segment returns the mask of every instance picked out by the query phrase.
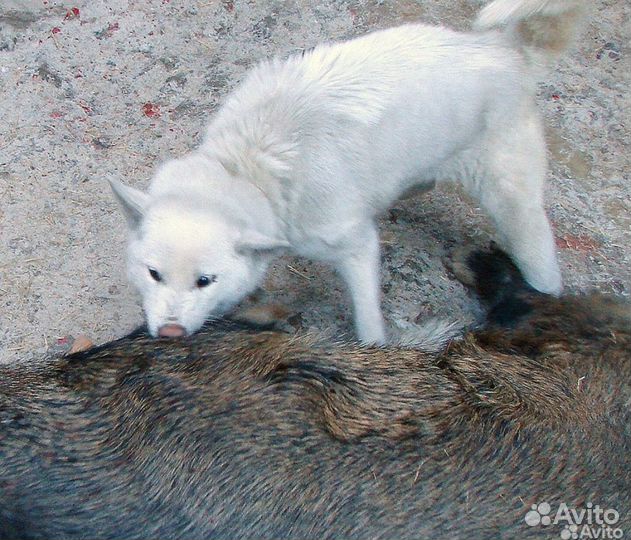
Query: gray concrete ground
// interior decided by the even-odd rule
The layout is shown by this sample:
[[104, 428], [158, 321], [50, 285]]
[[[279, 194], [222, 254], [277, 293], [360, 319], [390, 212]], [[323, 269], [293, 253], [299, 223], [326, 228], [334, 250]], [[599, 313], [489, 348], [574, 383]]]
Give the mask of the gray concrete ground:
[[[290, 1], [218, 0], [0, 1], [0, 356], [2, 362], [34, 359], [46, 352], [63, 350], [75, 335], [86, 334], [99, 343], [124, 334], [143, 320], [137, 297], [127, 284], [124, 267], [125, 225], [105, 180], [113, 174], [138, 187], [145, 187], [156, 163], [189, 150], [198, 142], [207, 118], [255, 61], [275, 55], [284, 55], [329, 40], [338, 40], [407, 21], [421, 21], [466, 29], [480, 3], [476, 0], [302, 0]], [[630, 294], [630, 257], [631, 61], [631, 4], [626, 0], [598, 0], [576, 46], [540, 84], [539, 102], [547, 123], [551, 164], [547, 202], [556, 231], [566, 286], [572, 291], [593, 288]], [[382, 220], [384, 310], [391, 324], [435, 314], [472, 321], [477, 306], [442, 264], [451, 249], [464, 243], [487, 243], [494, 231], [487, 218], [455, 190], [448, 187], [398, 203]], [[289, 321], [295, 327], [333, 328], [337, 332], [351, 331], [350, 309], [339, 279], [327, 267], [287, 257], [274, 267], [259, 300], [287, 303], [294, 314]]]

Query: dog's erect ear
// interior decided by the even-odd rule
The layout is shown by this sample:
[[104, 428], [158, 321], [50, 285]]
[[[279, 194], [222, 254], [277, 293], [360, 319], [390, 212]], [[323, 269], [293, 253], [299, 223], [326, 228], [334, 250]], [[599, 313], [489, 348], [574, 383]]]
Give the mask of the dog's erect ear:
[[272, 238], [256, 231], [248, 231], [242, 235], [240, 239], [237, 242], [235, 248], [238, 253], [246, 254], [265, 253], [269, 253], [278, 252], [290, 247], [289, 243], [285, 241]]
[[133, 230], [137, 229], [142, 219], [149, 196], [146, 194], [134, 188], [127, 186], [116, 180], [112, 179], [108, 179], [113, 192], [120, 204], [129, 226]]

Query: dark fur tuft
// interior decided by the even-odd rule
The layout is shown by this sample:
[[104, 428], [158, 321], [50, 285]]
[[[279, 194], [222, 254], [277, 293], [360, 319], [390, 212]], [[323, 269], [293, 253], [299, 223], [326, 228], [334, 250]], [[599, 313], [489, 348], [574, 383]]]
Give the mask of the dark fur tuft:
[[480, 298], [488, 307], [488, 314], [487, 318], [490, 323], [505, 326], [511, 326], [532, 311], [531, 300], [535, 297], [545, 297], [546, 295], [537, 291], [526, 282], [519, 270], [507, 254], [500, 249], [493, 243], [487, 251], [479, 250], [472, 252], [467, 256], [466, 265], [473, 274], [474, 288]]

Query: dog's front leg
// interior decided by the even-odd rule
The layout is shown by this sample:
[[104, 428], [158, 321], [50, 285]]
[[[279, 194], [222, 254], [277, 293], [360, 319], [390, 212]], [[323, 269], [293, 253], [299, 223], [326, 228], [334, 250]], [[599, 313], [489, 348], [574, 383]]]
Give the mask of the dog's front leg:
[[347, 237], [346, 247], [340, 251], [336, 265], [337, 269], [348, 286], [353, 303], [355, 326], [358, 337], [362, 343], [380, 345], [385, 343], [385, 331], [380, 302], [380, 254], [378, 233], [373, 223], [369, 223], [360, 227], [355, 227], [352, 236]]

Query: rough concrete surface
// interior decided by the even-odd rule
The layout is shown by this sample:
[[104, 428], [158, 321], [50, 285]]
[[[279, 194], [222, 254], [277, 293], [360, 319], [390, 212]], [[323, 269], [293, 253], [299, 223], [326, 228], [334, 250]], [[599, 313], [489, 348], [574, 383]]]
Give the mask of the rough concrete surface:
[[[138, 0], [54, 1], [0, 0], [0, 361], [26, 361], [63, 350], [75, 335], [86, 334], [98, 343], [120, 336], [143, 321], [137, 296], [127, 283], [124, 264], [125, 224], [106, 182], [110, 174], [144, 189], [156, 164], [196, 146], [209, 115], [256, 61], [276, 55], [287, 55], [326, 40], [338, 40], [412, 20], [466, 29], [482, 2], [470, 0], [271, 0]], [[538, 98], [548, 129], [550, 168], [547, 204], [555, 227], [566, 286], [569, 290], [598, 289], [630, 294], [630, 259], [631, 59], [631, 4], [626, 0], [595, 1], [577, 44], [542, 81]], [[494, 229], [481, 211], [451, 187], [441, 189], [397, 203], [382, 219], [384, 312], [391, 326], [435, 313], [471, 323], [476, 313], [476, 303], [454, 279], [443, 262], [452, 249], [464, 243], [487, 243]], [[338, 277], [327, 267], [287, 257], [275, 265], [258, 301], [286, 303], [294, 314], [288, 321], [295, 327], [331, 328], [339, 334], [352, 331], [349, 303]]]

